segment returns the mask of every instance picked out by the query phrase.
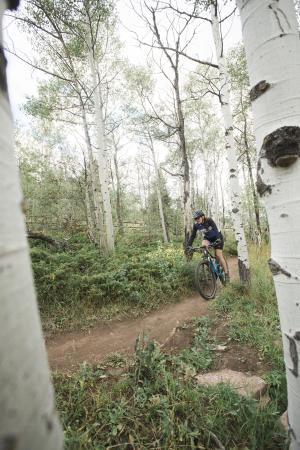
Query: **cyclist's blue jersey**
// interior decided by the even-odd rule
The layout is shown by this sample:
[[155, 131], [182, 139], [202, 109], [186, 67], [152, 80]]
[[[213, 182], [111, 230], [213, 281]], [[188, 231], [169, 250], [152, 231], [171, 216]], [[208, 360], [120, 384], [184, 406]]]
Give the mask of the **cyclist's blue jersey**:
[[199, 232], [203, 235], [203, 239], [210, 241], [208, 242], [213, 242], [217, 239], [221, 237], [221, 234], [216, 225], [214, 221], [210, 218], [205, 218], [204, 222], [201, 224], [195, 223], [193, 227], [192, 233], [189, 241], [189, 245], [193, 245], [192, 244], [196, 236], [197, 232]]

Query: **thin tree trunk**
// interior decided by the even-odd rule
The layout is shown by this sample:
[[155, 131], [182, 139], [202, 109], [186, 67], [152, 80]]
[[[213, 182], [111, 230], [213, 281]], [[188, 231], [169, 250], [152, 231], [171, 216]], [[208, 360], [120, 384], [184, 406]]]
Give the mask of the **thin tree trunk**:
[[291, 443], [290, 450], [300, 450], [300, 382], [299, 363], [300, 359], [299, 348], [300, 326], [299, 322], [300, 272], [300, 163], [299, 159], [300, 151], [300, 45], [298, 28], [293, 0], [280, 0], [273, 2], [258, 0], [246, 1], [238, 0], [251, 86], [250, 97], [252, 101], [255, 134], [258, 152], [258, 174], [257, 183], [259, 195], [264, 199], [269, 223], [271, 242], [271, 256], [269, 263], [274, 279], [278, 303], [286, 368], [288, 396], [288, 413]]
[[[24, 217], [22, 211], [22, 198], [13, 147], [12, 119], [8, 101], [5, 68], [5, 59], [2, 47], [2, 27], [0, 27], [0, 209], [1, 213], [0, 228], [0, 295], [1, 303], [0, 326], [0, 403], [1, 407], [0, 422], [0, 449], [37, 450], [59, 450], [63, 448], [63, 435], [55, 409], [53, 391], [38, 311], [27, 242]], [[6, 2], [1, 1], [0, 6], [0, 18], [1, 24]], [[18, 2], [7, 2], [13, 4]]]
[[[214, 220], [218, 227], [220, 227], [220, 213], [219, 194], [218, 190], [217, 181], [218, 177], [216, 173], [215, 174], [213, 182], [214, 200], [214, 212], [213, 214]], [[218, 165], [214, 166], [217, 167], [217, 166]]]
[[186, 248], [192, 229], [192, 216], [191, 209], [190, 186], [190, 175], [189, 164], [186, 145], [185, 134], [185, 128], [183, 111], [182, 106], [182, 101], [180, 96], [179, 73], [179, 58], [180, 54], [179, 51], [181, 33], [177, 34], [175, 60], [174, 62], [163, 43], [161, 37], [156, 20], [155, 9], [151, 9], [153, 21], [153, 26], [152, 30], [156, 37], [158, 43], [167, 58], [174, 73], [174, 80], [172, 84], [175, 92], [175, 101], [176, 125], [181, 156], [181, 163], [183, 174], [183, 195], [182, 199], [183, 205], [183, 215], [184, 237], [184, 248]]
[[115, 150], [113, 158], [115, 171], [116, 179], [116, 212], [118, 224], [118, 227], [120, 235], [124, 235], [123, 211], [122, 202], [122, 193], [120, 176], [118, 160], [117, 155], [117, 147], [115, 142], [114, 141], [115, 149]]
[[205, 203], [203, 206], [201, 205], [202, 209], [204, 209], [205, 214], [210, 217], [211, 215], [211, 208], [210, 189], [210, 171], [209, 166], [206, 155], [203, 151], [203, 161], [205, 177], [204, 195]]
[[99, 179], [98, 169], [97, 164], [94, 158], [90, 137], [84, 104], [82, 100], [81, 96], [79, 96], [79, 102], [80, 100], [82, 118], [86, 145], [88, 153], [89, 167], [89, 175], [91, 195], [89, 195], [90, 200], [91, 204], [91, 211], [95, 230], [96, 234], [95, 238], [99, 243], [100, 249], [106, 249], [105, 237], [105, 233], [103, 219], [101, 200], [101, 193], [98, 187], [97, 179]]
[[88, 235], [91, 241], [95, 243], [96, 239], [96, 223], [92, 199], [91, 195], [92, 195], [90, 175], [87, 168], [87, 163], [85, 153], [84, 155], [84, 186], [82, 187], [80, 182], [79, 184], [81, 188], [82, 193], [84, 193], [84, 206], [86, 222]]
[[150, 142], [150, 148], [154, 165], [156, 178], [157, 179], [156, 188], [156, 192], [158, 201], [159, 209], [160, 219], [163, 235], [164, 242], [167, 243], [169, 242], [169, 237], [165, 219], [165, 215], [163, 205], [161, 190], [161, 176], [156, 159], [156, 157], [152, 139], [150, 133], [148, 133], [148, 135]]
[[222, 226], [224, 230], [226, 225], [225, 216], [225, 206], [224, 195], [222, 181], [221, 183], [222, 173], [219, 180], [219, 182], [221, 193], [222, 209]]
[[136, 164], [137, 173], [138, 183], [138, 193], [140, 204], [141, 211], [145, 210], [144, 209], [144, 206], [142, 193], [141, 178], [143, 177], [141, 177], [139, 164], [137, 158], [135, 162]]
[[238, 177], [238, 170], [237, 157], [233, 134], [233, 121], [229, 101], [229, 80], [223, 52], [223, 44], [220, 31], [217, 2], [211, 5], [211, 16], [213, 36], [214, 40], [219, 68], [221, 89], [220, 94], [220, 98], [221, 108], [225, 126], [225, 137], [228, 161], [232, 208], [233, 222], [237, 244], [239, 273], [241, 281], [245, 282], [249, 282], [250, 278], [249, 259], [247, 245], [241, 215], [240, 207], [241, 203], [240, 196], [240, 189]]
[[89, 239], [94, 243], [98, 242], [96, 236], [95, 232], [96, 230], [95, 226], [96, 224], [95, 217], [93, 217], [93, 204], [91, 196], [91, 190], [89, 184], [90, 182], [86, 180], [85, 191], [85, 212], [87, 227]]
[[[184, 242], [186, 246], [190, 236], [191, 235], [192, 225], [191, 200], [190, 195], [190, 174], [188, 158], [186, 146], [185, 133], [184, 118], [182, 110], [182, 104], [180, 96], [179, 85], [178, 65], [178, 61], [177, 61], [175, 73], [174, 85], [176, 98], [176, 102], [178, 122], [178, 131], [182, 162], [183, 176], [183, 200], [184, 232]], [[178, 54], [176, 54], [176, 60], [178, 60]]]
[[248, 228], [249, 234], [250, 239], [254, 242], [255, 231], [253, 227], [253, 205], [250, 198], [249, 191], [249, 180], [246, 172], [245, 165], [246, 164], [241, 163], [242, 169], [244, 186], [245, 196], [246, 208], [248, 212], [248, 218], [245, 219], [249, 222]]
[[103, 210], [105, 229], [105, 242], [106, 246], [105, 250], [109, 253], [114, 251], [114, 235], [112, 214], [109, 187], [109, 180], [106, 156], [105, 152], [106, 148], [104, 129], [104, 124], [100, 86], [98, 73], [95, 62], [92, 48], [88, 49], [90, 69], [94, 88], [94, 101], [98, 149], [97, 156], [100, 186], [103, 204]]

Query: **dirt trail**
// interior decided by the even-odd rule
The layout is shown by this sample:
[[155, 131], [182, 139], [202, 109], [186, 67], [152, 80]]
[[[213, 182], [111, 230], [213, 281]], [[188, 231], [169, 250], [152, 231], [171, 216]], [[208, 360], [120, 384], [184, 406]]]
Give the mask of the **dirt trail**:
[[[187, 298], [177, 303], [169, 304], [141, 319], [134, 319], [122, 321], [114, 320], [107, 324], [97, 326], [87, 331], [83, 331], [64, 333], [52, 338], [46, 343], [49, 361], [52, 370], [74, 370], [84, 361], [93, 364], [101, 362], [110, 354], [115, 352], [122, 353], [130, 353], [133, 351], [136, 338], [141, 332], [145, 332], [149, 336], [162, 344], [166, 342], [176, 327], [188, 320], [196, 316], [206, 315], [209, 303], [196, 294], [193, 297]], [[235, 258], [230, 258], [228, 261], [232, 280], [237, 277], [237, 262]]]

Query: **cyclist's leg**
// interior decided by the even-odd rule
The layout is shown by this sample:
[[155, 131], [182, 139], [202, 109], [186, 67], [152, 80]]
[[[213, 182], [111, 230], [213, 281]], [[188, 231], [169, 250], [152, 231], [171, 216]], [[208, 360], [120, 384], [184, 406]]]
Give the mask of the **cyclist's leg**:
[[215, 253], [216, 257], [222, 268], [227, 277], [229, 277], [228, 270], [228, 266], [223, 254], [224, 242], [222, 233], [220, 233], [220, 241], [215, 247]]
[[224, 257], [222, 249], [215, 249], [215, 253], [216, 257], [222, 268], [226, 275], [227, 273], [228, 275], [228, 269], [227, 264]]

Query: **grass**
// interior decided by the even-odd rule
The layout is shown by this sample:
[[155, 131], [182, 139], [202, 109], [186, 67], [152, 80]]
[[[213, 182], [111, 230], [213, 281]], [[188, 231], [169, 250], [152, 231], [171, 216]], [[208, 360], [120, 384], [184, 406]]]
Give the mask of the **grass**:
[[281, 347], [273, 344], [279, 337], [277, 308], [272, 280], [265, 262], [266, 254], [259, 255], [252, 251], [252, 286], [247, 289], [239, 283], [233, 283], [221, 292], [214, 306], [218, 320], [226, 321], [229, 337], [235, 342], [252, 346], [257, 349], [257, 356], [268, 362], [272, 369], [264, 376], [269, 385], [270, 402], [262, 409], [255, 399], [238, 396], [227, 384], [209, 388], [197, 385], [194, 376], [197, 372], [209, 370], [213, 364], [215, 339], [210, 332], [214, 324], [206, 317], [196, 318], [193, 322], [194, 339], [191, 347], [175, 355], [165, 354], [156, 343], [143, 337], [137, 339], [134, 358], [127, 362], [121, 355], [114, 354], [102, 366], [93, 367], [84, 364], [77, 373], [71, 375], [55, 374], [54, 379], [57, 395], [57, 402], [64, 426], [66, 439], [66, 450], [153, 449], [217, 449], [219, 440], [227, 450], [283, 450], [288, 448], [288, 442], [277, 421], [286, 406], [285, 381]]
[[234, 342], [249, 345], [257, 350], [259, 356], [270, 369], [264, 377], [268, 384], [270, 397], [281, 413], [285, 411], [287, 404], [285, 371], [281, 339], [280, 325], [274, 283], [267, 262], [269, 255], [269, 248], [265, 245], [260, 250], [254, 247], [250, 248], [251, 278], [251, 285], [248, 287], [238, 282], [231, 283], [226, 289], [222, 290], [213, 307], [219, 320], [227, 323], [228, 337]]
[[163, 354], [153, 341], [138, 341], [134, 362], [118, 378], [107, 375], [106, 369], [99, 366], [94, 368], [84, 365], [74, 376], [55, 375], [58, 405], [64, 425], [66, 441], [65, 450], [83, 450], [120, 448], [125, 449], [211, 449], [216, 448], [216, 438], [220, 441], [226, 449], [270, 450], [287, 448], [284, 435], [280, 429], [277, 418], [279, 413], [273, 401], [262, 410], [256, 400], [238, 396], [230, 387], [223, 384], [208, 388], [197, 385], [191, 375], [178, 371], [178, 360]]
[[267, 248], [263, 248], [261, 253], [257, 253], [253, 247], [251, 250], [251, 283], [250, 288], [238, 282], [233, 282], [224, 290], [220, 293], [214, 306], [216, 312], [218, 317], [223, 320], [225, 319], [228, 325], [228, 337], [237, 342], [250, 344], [258, 350], [261, 355], [275, 367], [279, 369], [283, 369], [280, 326], [275, 291], [272, 277], [267, 264]]

